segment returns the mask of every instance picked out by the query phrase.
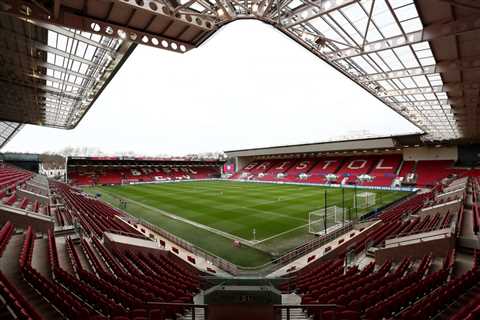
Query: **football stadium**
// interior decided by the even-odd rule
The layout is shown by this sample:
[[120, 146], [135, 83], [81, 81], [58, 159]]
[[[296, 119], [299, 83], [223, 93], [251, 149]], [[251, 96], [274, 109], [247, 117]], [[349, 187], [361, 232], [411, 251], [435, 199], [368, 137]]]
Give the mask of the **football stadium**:
[[[363, 320], [402, 319], [469, 320], [480, 319], [480, 68], [480, 3], [475, 0], [135, 0], [0, 0], [0, 275], [0, 319], [185, 320]], [[385, 121], [386, 135], [348, 137], [298, 144], [284, 143], [259, 147], [224, 149], [220, 155], [151, 156], [141, 155], [69, 154], [57, 161], [64, 168], [58, 172], [42, 154], [5, 152], [5, 146], [30, 126], [78, 131], [87, 114], [94, 119], [101, 103], [136, 51], [145, 46], [161, 54], [170, 51], [188, 61], [190, 52], [203, 48], [220, 29], [239, 20], [257, 20], [267, 25], [352, 85], [340, 89], [343, 97], [357, 89], [419, 129], [416, 133], [396, 134]], [[123, 133], [106, 130], [94, 134], [120, 139], [121, 133], [134, 136], [142, 123], [134, 118]], [[175, 122], [193, 115], [183, 114], [177, 118], [159, 117], [154, 130], [162, 131], [162, 122]], [[325, 107], [317, 126], [328, 120], [330, 109]], [[290, 130], [283, 122], [275, 126], [279, 133]], [[221, 81], [235, 76], [235, 72], [225, 72]], [[40, 137], [27, 140], [33, 146], [40, 143]], [[208, 77], [192, 75], [196, 80], [208, 82]], [[140, 147], [145, 142], [138, 139], [132, 147]], [[251, 123], [244, 123], [245, 131], [251, 130]], [[162, 140], [155, 146], [162, 152]]]

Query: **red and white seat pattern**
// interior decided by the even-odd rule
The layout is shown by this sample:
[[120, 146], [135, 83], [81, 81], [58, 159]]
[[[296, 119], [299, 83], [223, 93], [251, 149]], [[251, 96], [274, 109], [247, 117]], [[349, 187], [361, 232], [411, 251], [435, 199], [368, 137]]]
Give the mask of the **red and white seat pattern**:
[[215, 166], [184, 166], [180, 167], [174, 166], [163, 166], [161, 167], [133, 167], [111, 168], [95, 170], [87, 170], [77, 169], [69, 173], [69, 179], [71, 183], [78, 186], [100, 184], [100, 185], [109, 184], [120, 184], [123, 182], [149, 182], [161, 180], [203, 179], [219, 176], [219, 168]]
[[[309, 158], [297, 159], [255, 160], [249, 163], [242, 169], [232, 176], [231, 179], [250, 179], [268, 181], [277, 181], [279, 180], [292, 182], [323, 183], [358, 183], [357, 177], [363, 174], [371, 174], [373, 178], [372, 182], [365, 183], [366, 185], [381, 186], [390, 186], [395, 177], [395, 173], [401, 162], [401, 156], [394, 156], [376, 157], [368, 156], [366, 157], [351, 157]], [[326, 176], [332, 174], [337, 175], [336, 179], [327, 180]]]

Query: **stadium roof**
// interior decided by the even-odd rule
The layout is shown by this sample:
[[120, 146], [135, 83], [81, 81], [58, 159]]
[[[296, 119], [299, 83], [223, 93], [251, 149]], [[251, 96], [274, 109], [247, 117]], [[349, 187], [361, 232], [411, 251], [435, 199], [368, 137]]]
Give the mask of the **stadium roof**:
[[227, 0], [79, 0], [27, 1], [5, 0], [0, 2], [0, 79], [2, 83], [0, 119], [20, 123], [29, 123], [69, 129], [76, 126], [115, 73], [138, 43], [182, 53], [197, 47], [224, 25], [238, 19], [257, 19], [272, 25], [341, 72], [427, 133], [422, 138], [428, 141], [462, 140], [479, 140], [479, 117], [477, 112], [480, 88], [480, 48], [477, 44], [480, 33], [480, 4], [474, 0], [258, 0], [247, 1]]
[[422, 143], [420, 134], [407, 134], [409, 135], [365, 137], [350, 137], [341, 139], [311, 143], [291, 145], [264, 147], [225, 151], [226, 155], [230, 157], [270, 156], [275, 155], [288, 156], [293, 154], [306, 153], [316, 154], [317, 153], [337, 151], [364, 151], [364, 152], [376, 150], [389, 151], [394, 151], [398, 152], [401, 148], [418, 146]]

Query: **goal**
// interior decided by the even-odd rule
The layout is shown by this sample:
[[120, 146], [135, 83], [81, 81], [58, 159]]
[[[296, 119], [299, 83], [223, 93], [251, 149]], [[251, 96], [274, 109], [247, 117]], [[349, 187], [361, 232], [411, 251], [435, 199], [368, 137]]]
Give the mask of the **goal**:
[[331, 227], [337, 225], [341, 225], [344, 217], [344, 213], [346, 214], [346, 211], [344, 212], [344, 208], [336, 206], [331, 206], [331, 207], [319, 209], [311, 212], [309, 212], [309, 233], [316, 234], [322, 234]]
[[370, 192], [364, 192], [357, 194], [357, 195], [354, 199], [354, 207], [361, 209], [363, 209], [371, 207], [375, 205], [376, 203], [376, 193]]

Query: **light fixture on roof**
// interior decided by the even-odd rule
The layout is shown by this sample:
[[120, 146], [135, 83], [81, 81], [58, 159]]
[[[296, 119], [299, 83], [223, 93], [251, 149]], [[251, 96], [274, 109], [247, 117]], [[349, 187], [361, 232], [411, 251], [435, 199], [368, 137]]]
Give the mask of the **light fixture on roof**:
[[113, 60], [114, 60], [114, 56], [110, 53], [108, 53], [107, 52], [106, 57], [109, 62]]
[[326, 39], [324, 37], [320, 36], [319, 36], [315, 39], [315, 43], [321, 48], [327, 47], [326, 46]]
[[218, 16], [223, 17], [225, 16], [225, 12], [222, 8], [218, 8], [216, 11]]
[[380, 93], [378, 94], [382, 93], [383, 89], [383, 87], [377, 84], [377, 85], [374, 86], [374, 90], [378, 93]]

